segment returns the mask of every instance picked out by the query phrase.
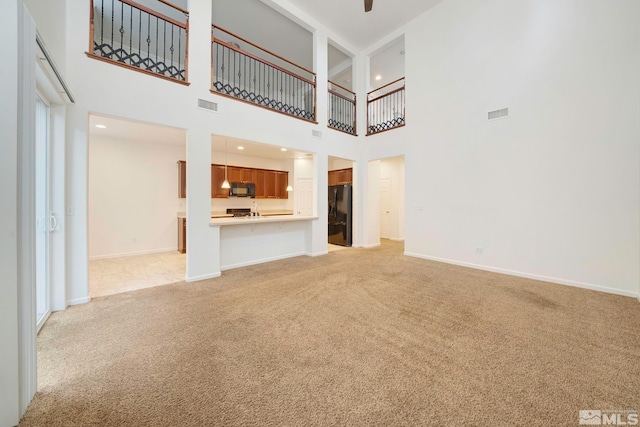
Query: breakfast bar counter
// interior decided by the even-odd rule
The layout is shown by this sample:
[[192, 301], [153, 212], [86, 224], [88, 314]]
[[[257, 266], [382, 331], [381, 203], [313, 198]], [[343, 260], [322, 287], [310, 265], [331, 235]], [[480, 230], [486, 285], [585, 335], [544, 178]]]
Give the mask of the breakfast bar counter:
[[286, 214], [284, 215], [263, 215], [255, 217], [256, 216], [230, 217], [217, 217], [211, 218], [210, 225], [213, 226], [242, 225], [254, 225], [262, 223], [284, 222], [305, 221], [318, 219], [318, 216], [305, 216]]

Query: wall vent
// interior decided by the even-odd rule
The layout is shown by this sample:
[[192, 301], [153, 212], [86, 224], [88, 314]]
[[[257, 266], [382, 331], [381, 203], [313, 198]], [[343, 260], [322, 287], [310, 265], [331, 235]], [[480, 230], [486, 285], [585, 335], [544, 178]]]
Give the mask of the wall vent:
[[318, 130], [312, 130], [312, 136], [318, 138], [322, 138], [322, 132]]
[[499, 118], [508, 117], [509, 113], [509, 109], [507, 108], [502, 108], [504, 109], [496, 110], [488, 112], [488, 120], [498, 119]]
[[204, 109], [209, 110], [214, 112], [218, 112], [218, 104], [214, 102], [209, 101], [202, 99], [198, 99], [198, 107]]

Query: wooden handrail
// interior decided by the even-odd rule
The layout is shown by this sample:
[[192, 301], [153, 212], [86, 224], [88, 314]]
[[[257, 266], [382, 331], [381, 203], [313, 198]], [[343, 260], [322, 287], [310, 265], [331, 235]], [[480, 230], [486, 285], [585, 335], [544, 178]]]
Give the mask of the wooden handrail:
[[[328, 89], [328, 93], [329, 93], [340, 98], [345, 100], [351, 103], [355, 103], [355, 99], [351, 99], [341, 94], [330, 89]], [[355, 94], [354, 95], [355, 97]]]
[[[296, 74], [277, 65], [263, 59], [255, 55], [243, 50], [236, 47], [226, 42], [212, 37], [212, 42], [220, 44], [243, 55], [247, 56], [262, 63], [278, 70], [301, 80], [305, 82], [314, 86], [316, 85], [316, 82], [305, 78]], [[315, 76], [316, 75], [312, 73]]]
[[[245, 43], [249, 44], [279, 59], [304, 71], [314, 76], [316, 75], [314, 72], [291, 61], [256, 44], [240, 36], [217, 25], [212, 24], [212, 29], [217, 29], [240, 40]], [[237, 51], [242, 51], [243, 53], [248, 54], [248, 52], [243, 51], [240, 49], [233, 48]], [[212, 42], [214, 41], [214, 37], [212, 34]], [[229, 46], [228, 44], [223, 42], [225, 45]], [[221, 42], [218, 39], [217, 42]], [[262, 61], [266, 63], [268, 62]]]
[[329, 83], [340, 88], [341, 89], [350, 93], [354, 95], [355, 97], [355, 92], [352, 91], [330, 80], [328, 80]]
[[368, 96], [372, 93], [380, 90], [387, 87], [392, 85], [405, 79], [405, 77], [402, 77], [398, 79], [382, 86], [367, 93], [367, 97]]
[[367, 103], [370, 103], [377, 100], [388, 96], [393, 94], [404, 90], [405, 89], [404, 85], [403, 87], [399, 88], [384, 94], [375, 98], [369, 99], [368, 98]]
[[184, 9], [165, 0], [157, 0], [160, 2], [181, 12], [185, 14], [185, 15], [189, 15], [189, 11]]
[[[135, 2], [131, 0], [118, 0], [119, 2], [127, 4], [142, 11], [171, 23], [186, 30], [188, 25], [179, 22], [174, 19], [167, 16], [147, 7]], [[158, 0], [161, 1], [163, 0]]]

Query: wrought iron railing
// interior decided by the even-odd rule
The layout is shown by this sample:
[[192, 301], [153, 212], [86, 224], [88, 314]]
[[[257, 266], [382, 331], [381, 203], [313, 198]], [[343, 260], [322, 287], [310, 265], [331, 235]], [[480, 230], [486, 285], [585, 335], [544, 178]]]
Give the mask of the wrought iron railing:
[[353, 135], [357, 135], [356, 120], [356, 94], [350, 90], [343, 87], [333, 82], [329, 81], [328, 98], [328, 126], [334, 129], [342, 131]]
[[298, 118], [314, 122], [316, 118], [316, 76], [314, 72], [298, 65], [216, 25], [212, 25], [212, 92], [231, 97]]
[[370, 135], [405, 125], [405, 79], [403, 77], [372, 91], [367, 94], [367, 135]]
[[187, 65], [188, 59], [187, 53], [189, 18], [188, 11], [163, 0], [150, 0], [145, 3], [153, 2], [153, 8], [128, 0], [91, 0], [90, 45], [89, 56], [148, 73], [171, 80], [186, 83], [188, 75]]

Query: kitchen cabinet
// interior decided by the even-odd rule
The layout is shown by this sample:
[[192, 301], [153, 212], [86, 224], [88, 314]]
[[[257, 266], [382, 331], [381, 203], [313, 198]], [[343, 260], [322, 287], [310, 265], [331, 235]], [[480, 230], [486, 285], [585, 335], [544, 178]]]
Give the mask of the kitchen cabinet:
[[[221, 188], [223, 182], [225, 178], [225, 166], [212, 164], [211, 167], [211, 198], [229, 198], [229, 190]], [[227, 174], [229, 171], [227, 169]]]
[[[254, 183], [256, 191], [256, 198], [280, 198], [287, 199], [289, 195], [286, 189], [288, 185], [288, 171], [282, 171], [232, 166], [227, 166], [227, 178], [229, 182], [237, 182]], [[225, 179], [225, 165], [211, 164], [211, 198], [229, 198], [229, 190], [220, 188]], [[179, 198], [186, 198], [186, 161], [178, 161], [178, 186]]]
[[288, 193], [286, 189], [288, 185], [288, 172], [278, 171], [276, 173], [276, 198], [283, 199], [288, 199]]
[[256, 187], [256, 198], [266, 198], [266, 187], [265, 187], [267, 171], [265, 170], [257, 170], [255, 171], [256, 175], [255, 183]]
[[186, 161], [177, 161], [178, 169], [178, 198], [186, 198]]
[[186, 253], [186, 218], [178, 218], [178, 251], [181, 253]]
[[277, 198], [277, 190], [276, 171], [269, 170], [265, 171], [264, 192], [264, 198]]
[[334, 170], [328, 172], [328, 185], [348, 184], [352, 183], [353, 177], [352, 168], [345, 168], [347, 169]]
[[236, 182], [255, 183], [256, 179], [256, 169], [239, 167], [232, 166], [228, 168], [228, 176], [229, 182]]

